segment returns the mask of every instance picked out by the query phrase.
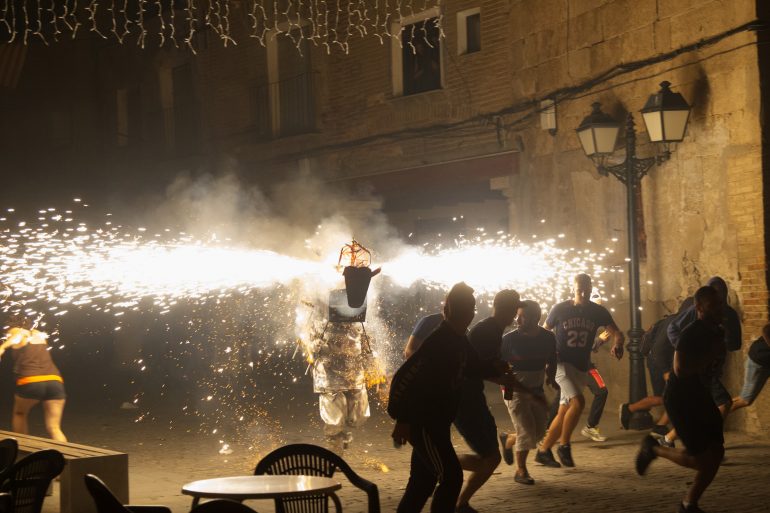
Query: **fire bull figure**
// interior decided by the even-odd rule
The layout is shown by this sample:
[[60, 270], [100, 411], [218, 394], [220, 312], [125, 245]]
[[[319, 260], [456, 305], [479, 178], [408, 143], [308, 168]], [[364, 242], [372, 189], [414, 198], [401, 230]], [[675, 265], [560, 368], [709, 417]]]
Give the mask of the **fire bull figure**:
[[335, 448], [346, 448], [353, 440], [351, 429], [362, 425], [370, 415], [370, 411], [366, 385], [366, 375], [367, 353], [369, 346], [368, 337], [361, 326], [349, 323], [329, 324], [317, 346], [314, 357], [313, 372], [314, 391], [319, 394], [320, 415], [325, 425], [324, 432], [330, 445]]

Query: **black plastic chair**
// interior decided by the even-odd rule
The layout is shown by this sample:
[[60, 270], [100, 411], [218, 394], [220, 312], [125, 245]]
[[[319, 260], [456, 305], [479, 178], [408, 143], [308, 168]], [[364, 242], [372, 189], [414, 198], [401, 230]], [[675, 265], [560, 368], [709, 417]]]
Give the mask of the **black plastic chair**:
[[[326, 477], [332, 477], [337, 470], [341, 471], [354, 486], [364, 491], [368, 497], [368, 513], [380, 513], [379, 494], [377, 486], [373, 483], [359, 476], [340, 456], [325, 448], [309, 444], [292, 444], [277, 449], [266, 456], [257, 464], [254, 475], [302, 475]], [[341, 504], [336, 494], [328, 495], [308, 496], [293, 498], [283, 498], [275, 499], [275, 513], [329, 513], [329, 497], [334, 502], [337, 513], [342, 511]]]
[[43, 450], [31, 454], [16, 462], [9, 471], [8, 478], [0, 490], [0, 492], [9, 492], [12, 498], [12, 506], [10, 511], [14, 513], [40, 513], [48, 489], [52, 480], [60, 474], [66, 463], [61, 453], [55, 450]]
[[172, 513], [168, 507], [151, 505], [123, 505], [114, 495], [104, 482], [99, 478], [92, 474], [86, 474], [84, 477], [85, 484], [95, 504], [98, 513], [129, 513], [133, 512], [140, 513]]
[[16, 440], [11, 438], [0, 440], [0, 487], [4, 483], [10, 474], [10, 470], [16, 460], [18, 453], [18, 444]]
[[257, 513], [255, 510], [239, 502], [225, 499], [214, 499], [198, 505], [191, 510], [190, 513]]

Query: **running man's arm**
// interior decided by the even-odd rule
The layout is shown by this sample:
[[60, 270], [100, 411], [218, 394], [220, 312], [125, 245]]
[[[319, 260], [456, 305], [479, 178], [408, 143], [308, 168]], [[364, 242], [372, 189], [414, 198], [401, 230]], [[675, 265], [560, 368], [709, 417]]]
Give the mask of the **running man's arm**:
[[403, 352], [405, 358], [408, 358], [412, 356], [422, 344], [424, 340], [414, 335], [410, 335], [406, 345]]
[[610, 350], [610, 354], [616, 358], [621, 359], [624, 353], [624, 349], [625, 337], [622, 331], [613, 322], [606, 326], [605, 325], [605, 329], [609, 334], [609, 338], [612, 338], [613, 342], [613, 345]]

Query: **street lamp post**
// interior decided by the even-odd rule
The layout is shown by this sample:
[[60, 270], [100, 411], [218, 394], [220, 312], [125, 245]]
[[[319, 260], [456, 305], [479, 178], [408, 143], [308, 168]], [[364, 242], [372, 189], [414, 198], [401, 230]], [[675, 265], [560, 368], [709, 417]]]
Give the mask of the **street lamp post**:
[[[631, 404], [647, 396], [644, 356], [641, 352], [641, 339], [644, 332], [642, 328], [636, 205], [637, 191], [642, 179], [653, 165], [662, 163], [670, 158], [669, 142], [678, 142], [683, 139], [689, 117], [690, 107], [681, 95], [670, 90], [668, 82], [661, 82], [661, 91], [650, 96], [642, 112], [650, 141], [664, 144], [663, 151], [656, 157], [640, 158], [636, 157], [636, 138], [635, 123], [631, 112], [627, 116], [625, 138], [625, 159], [621, 164], [606, 165], [606, 159], [614, 150], [620, 124], [611, 117], [601, 111], [599, 103], [594, 103], [592, 112], [576, 130], [584, 151], [595, 163], [600, 174], [604, 176], [612, 175], [625, 185], [627, 194], [627, 217], [628, 231], [630, 323], [628, 351], [630, 363], [629, 390]], [[629, 429], [648, 429], [653, 423], [648, 411], [633, 412], [629, 421]]]

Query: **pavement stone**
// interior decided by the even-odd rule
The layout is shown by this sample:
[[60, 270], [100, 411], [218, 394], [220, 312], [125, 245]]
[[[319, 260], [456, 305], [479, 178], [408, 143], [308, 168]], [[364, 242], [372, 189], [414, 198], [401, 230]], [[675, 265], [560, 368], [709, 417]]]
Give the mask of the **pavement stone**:
[[[521, 511], [547, 513], [583, 511], [620, 512], [674, 512], [694, 473], [663, 460], [653, 462], [646, 477], [636, 475], [633, 466], [634, 457], [643, 433], [616, 429], [616, 415], [607, 411], [601, 427], [610, 439], [600, 444], [586, 439], [577, 432], [573, 444], [573, 455], [577, 465], [575, 469], [550, 469], [530, 462], [530, 472], [537, 482], [533, 487], [513, 482], [513, 468], [502, 463], [497, 472], [470, 503], [482, 513]], [[180, 494], [181, 484], [201, 478], [251, 474], [258, 459], [276, 446], [294, 442], [322, 443], [317, 421], [299, 422], [295, 419], [284, 426], [284, 432], [254, 432], [253, 440], [232, 444], [234, 452], [228, 455], [219, 454], [218, 436], [198, 432], [193, 419], [168, 423], [160, 420], [138, 423], [123, 411], [109, 414], [71, 416], [66, 419], [67, 433], [72, 441], [129, 452], [131, 496], [132, 504], [165, 504], [176, 513], [188, 512], [191, 499]], [[767, 439], [736, 433], [726, 433], [727, 460], [700, 504], [707, 512], [770, 512], [770, 444]], [[408, 477], [410, 449], [394, 449], [388, 436], [392, 423], [377, 407], [370, 422], [360, 431], [345, 457], [354, 469], [380, 487], [382, 512], [395, 511]], [[339, 494], [346, 512], [365, 512], [365, 496], [345, 484]], [[510, 429], [510, 421], [498, 397], [489, 397], [500, 430]], [[262, 513], [275, 512], [271, 501], [251, 501], [250, 505]], [[58, 496], [46, 500], [43, 511], [49, 513], [58, 512]], [[467, 451], [464, 442], [455, 434], [456, 450]]]

